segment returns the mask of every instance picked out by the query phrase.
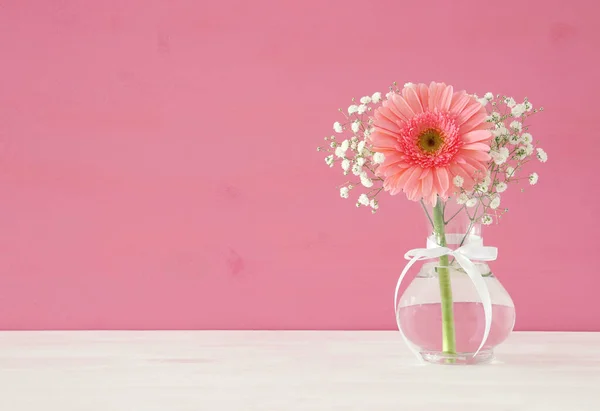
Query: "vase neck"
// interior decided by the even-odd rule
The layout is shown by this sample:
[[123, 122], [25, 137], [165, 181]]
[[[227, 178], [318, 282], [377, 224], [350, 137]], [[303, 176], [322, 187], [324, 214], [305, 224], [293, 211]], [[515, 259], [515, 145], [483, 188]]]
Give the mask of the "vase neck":
[[[471, 243], [482, 243], [482, 227], [480, 223], [472, 222], [470, 216], [474, 211], [456, 203], [453, 199], [449, 199], [443, 206], [441, 212], [443, 214], [441, 218], [437, 218], [439, 222], [435, 223], [433, 206], [426, 207], [428, 232], [427, 239], [428, 243], [432, 241], [436, 244], [440, 245], [437, 241], [435, 225], [441, 226], [439, 221], [443, 219], [443, 230], [445, 235], [446, 245], [451, 248], [456, 248]], [[440, 208], [437, 211], [439, 216]]]
[[[473, 233], [469, 234], [463, 233], [446, 233], [446, 246], [453, 249], [469, 244], [481, 246], [483, 245], [483, 240], [481, 236]], [[427, 237], [427, 248], [435, 248], [439, 247], [439, 245], [434, 234]]]

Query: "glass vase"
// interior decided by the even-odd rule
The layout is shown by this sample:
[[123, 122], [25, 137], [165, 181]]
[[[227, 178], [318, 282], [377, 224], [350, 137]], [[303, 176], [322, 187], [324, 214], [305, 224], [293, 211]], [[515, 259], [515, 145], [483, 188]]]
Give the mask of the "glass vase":
[[[490, 362], [494, 357], [494, 348], [505, 340], [512, 331], [515, 321], [515, 308], [510, 296], [492, 271], [488, 263], [480, 261], [472, 261], [488, 288], [492, 306], [491, 328], [485, 343], [481, 349], [477, 352], [483, 339], [486, 321], [480, 296], [468, 275], [452, 256], [446, 256], [416, 264], [411, 268], [414, 278], [400, 297], [396, 314], [399, 326], [405, 337], [425, 361], [438, 364], [476, 364]], [[469, 209], [453, 204], [449, 201], [446, 205], [439, 202], [434, 208], [424, 208], [427, 214], [429, 233], [428, 240], [438, 245], [454, 249], [464, 245], [476, 242], [482, 244], [481, 225], [470, 219]]]

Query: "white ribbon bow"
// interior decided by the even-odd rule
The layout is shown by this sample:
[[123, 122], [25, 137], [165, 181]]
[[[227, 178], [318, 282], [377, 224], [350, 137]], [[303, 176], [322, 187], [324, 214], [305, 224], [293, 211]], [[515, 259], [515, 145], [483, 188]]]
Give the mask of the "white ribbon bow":
[[402, 281], [409, 270], [417, 261], [435, 259], [445, 255], [453, 256], [469, 277], [473, 283], [483, 305], [485, 320], [485, 326], [483, 338], [481, 343], [474, 355], [476, 355], [483, 347], [488, 337], [491, 328], [492, 314], [492, 304], [491, 299], [487, 285], [481, 274], [475, 265], [471, 260], [482, 261], [492, 261], [497, 259], [497, 247], [484, 247], [481, 238], [472, 236], [469, 243], [454, 250], [447, 247], [442, 247], [438, 245], [432, 237], [428, 238], [427, 244], [427, 248], [414, 249], [409, 251], [405, 254], [405, 258], [409, 261], [402, 272], [396, 285], [394, 301], [395, 311], [398, 328], [402, 336], [409, 346], [413, 348], [401, 328], [398, 313], [398, 294]]

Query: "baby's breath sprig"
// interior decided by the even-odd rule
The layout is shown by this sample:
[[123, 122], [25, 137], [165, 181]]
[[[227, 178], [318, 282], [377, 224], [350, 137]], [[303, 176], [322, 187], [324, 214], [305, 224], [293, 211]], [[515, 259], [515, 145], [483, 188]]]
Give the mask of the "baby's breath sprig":
[[459, 175], [453, 179], [457, 203], [464, 205], [467, 210], [476, 207], [473, 213], [467, 212], [472, 222], [487, 225], [497, 222], [508, 209], [500, 208], [501, 202], [501, 193], [505, 192], [510, 184], [518, 183], [522, 180], [528, 180], [529, 184], [534, 185], [538, 182], [538, 174], [534, 172], [525, 177], [517, 177], [524, 165], [531, 161], [533, 157], [543, 163], [547, 161], [547, 154], [542, 148], [538, 147], [529, 131], [528, 119], [533, 115], [544, 110], [543, 108], [535, 109], [526, 97], [522, 103], [517, 104], [514, 98], [486, 93], [484, 97], [477, 100], [484, 106], [489, 104], [491, 108], [487, 120], [493, 125], [492, 132], [493, 138], [490, 145], [490, 155], [492, 159], [489, 163], [487, 172], [484, 176], [480, 175], [473, 190], [467, 191], [463, 188], [464, 181]]
[[382, 94], [377, 92], [369, 96], [363, 96], [357, 101], [353, 97], [351, 105], [345, 110], [339, 109], [346, 120], [342, 122], [334, 122], [333, 129], [338, 136], [334, 135], [325, 138], [326, 144], [316, 149], [320, 151], [324, 151], [329, 154], [324, 159], [329, 168], [339, 164], [345, 176], [352, 175], [356, 177], [356, 181], [348, 181], [339, 188], [341, 197], [346, 199], [350, 197], [351, 192], [360, 187], [368, 190], [359, 194], [356, 203], [356, 207], [369, 207], [374, 214], [379, 207], [377, 197], [383, 189], [383, 179], [375, 174], [378, 167], [385, 159], [383, 154], [372, 151], [369, 136], [373, 131], [372, 122], [368, 114], [382, 101]]

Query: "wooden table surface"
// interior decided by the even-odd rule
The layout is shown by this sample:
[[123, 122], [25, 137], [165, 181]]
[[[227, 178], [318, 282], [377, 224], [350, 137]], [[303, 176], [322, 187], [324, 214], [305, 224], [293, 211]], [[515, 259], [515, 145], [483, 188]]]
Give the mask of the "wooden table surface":
[[410, 353], [397, 332], [376, 331], [94, 331], [66, 332], [0, 332], [0, 411], [97, 410], [225, 411], [262, 410], [285, 411], [305, 410], [428, 411], [510, 411], [514, 410], [541, 411], [600, 411], [600, 333], [514, 333], [506, 343], [497, 349], [497, 360], [492, 364], [480, 366], [441, 366], [420, 364]]

